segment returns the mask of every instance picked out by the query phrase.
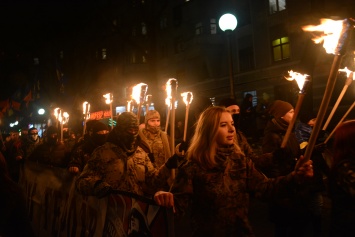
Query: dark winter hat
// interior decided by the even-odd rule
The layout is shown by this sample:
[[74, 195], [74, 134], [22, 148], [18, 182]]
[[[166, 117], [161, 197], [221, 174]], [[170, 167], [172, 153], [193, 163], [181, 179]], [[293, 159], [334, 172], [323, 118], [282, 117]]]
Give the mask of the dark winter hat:
[[219, 106], [226, 107], [226, 108], [232, 105], [238, 105], [234, 99], [230, 98], [224, 98], [226, 99], [222, 99], [219, 103]]
[[116, 128], [119, 130], [125, 130], [134, 127], [138, 127], [138, 121], [137, 117], [134, 113], [130, 112], [122, 112], [117, 118], [117, 124]]
[[270, 107], [269, 111], [270, 115], [271, 115], [276, 118], [281, 118], [283, 116], [292, 109], [294, 109], [292, 105], [290, 103], [280, 100], [275, 100]]
[[147, 111], [147, 113], [145, 117], [145, 124], [147, 124], [148, 120], [153, 119], [160, 119], [160, 115], [158, 111], [154, 110], [151, 110]]
[[108, 130], [108, 126], [103, 123], [99, 121], [97, 121], [92, 125], [92, 129], [93, 133], [96, 133], [100, 131]]

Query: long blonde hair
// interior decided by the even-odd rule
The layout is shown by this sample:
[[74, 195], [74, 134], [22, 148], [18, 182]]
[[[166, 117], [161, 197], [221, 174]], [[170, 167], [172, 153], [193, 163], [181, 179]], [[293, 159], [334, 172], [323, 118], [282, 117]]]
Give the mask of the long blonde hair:
[[210, 169], [216, 166], [215, 154], [217, 146], [216, 139], [217, 132], [219, 125], [220, 119], [223, 113], [228, 111], [223, 107], [215, 106], [217, 107], [210, 107], [203, 111], [200, 116], [196, 124], [195, 132], [191, 140], [189, 148], [186, 155], [188, 160], [192, 160], [200, 164], [204, 169]]

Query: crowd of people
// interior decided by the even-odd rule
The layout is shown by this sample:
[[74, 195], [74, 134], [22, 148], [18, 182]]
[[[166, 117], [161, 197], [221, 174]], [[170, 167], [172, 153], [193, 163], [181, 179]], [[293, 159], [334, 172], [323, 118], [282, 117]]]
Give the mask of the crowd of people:
[[[72, 143], [70, 139], [64, 142], [59, 140], [59, 130], [53, 126], [47, 127], [45, 137], [40, 139], [37, 128], [24, 129], [19, 137], [17, 132], [10, 133], [10, 139], [1, 142], [2, 147], [0, 155], [0, 203], [1, 207], [0, 220], [0, 236], [36, 236], [27, 214], [25, 195], [18, 184], [22, 167], [31, 161], [68, 170], [75, 178], [75, 189], [77, 193], [86, 196], [106, 197], [116, 190], [132, 193], [154, 200], [156, 204], [168, 208], [173, 208], [177, 220], [187, 218], [191, 218], [191, 228], [184, 234], [194, 236], [255, 236], [254, 231], [259, 226], [252, 226], [249, 219], [249, 202], [255, 198], [260, 199], [269, 205], [269, 221], [274, 225], [274, 237], [306, 236], [307, 227], [311, 226], [313, 237], [328, 236], [353, 236], [355, 232], [355, 154], [355, 120], [348, 120], [337, 127], [331, 144], [324, 144], [325, 132], [321, 132], [310, 159], [304, 159], [304, 154], [316, 117], [308, 113], [302, 114], [288, 140], [285, 147], [280, 147], [287, 129], [294, 115], [294, 108], [289, 102], [278, 100], [270, 102], [268, 94], [263, 95], [263, 100], [258, 107], [252, 107], [252, 96], [248, 93], [240, 108], [234, 99], [222, 99], [218, 106], [208, 106], [198, 117], [196, 124], [190, 124], [191, 137], [186, 141], [180, 139], [175, 148], [171, 149], [168, 135], [161, 127], [159, 112], [154, 110], [147, 111], [144, 123], [140, 125], [136, 115], [131, 112], [124, 112], [117, 116], [116, 126], [112, 129], [99, 121], [87, 121], [86, 132], [80, 140]], [[326, 233], [322, 222], [323, 195], [328, 195], [332, 201], [332, 207], [330, 233]], [[253, 143], [256, 135], [262, 138], [261, 151], [256, 152]], [[325, 150], [332, 152], [332, 162], [330, 167], [322, 155]], [[253, 110], [258, 111], [259, 125], [249, 123], [254, 119]], [[131, 223], [130, 232], [134, 232], [134, 224]], [[22, 229], [16, 228], [20, 224]]]

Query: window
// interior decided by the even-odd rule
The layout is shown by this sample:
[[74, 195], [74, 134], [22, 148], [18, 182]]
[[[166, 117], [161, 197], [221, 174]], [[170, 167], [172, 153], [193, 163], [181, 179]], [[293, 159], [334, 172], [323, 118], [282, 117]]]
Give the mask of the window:
[[276, 39], [272, 41], [273, 59], [274, 61], [278, 61], [290, 58], [290, 51], [289, 38], [287, 37], [281, 37], [283, 38]]
[[182, 38], [180, 37], [176, 37], [174, 41], [175, 54], [176, 53], [180, 53], [184, 51], [184, 43]]
[[247, 94], [251, 94], [253, 96], [252, 101], [253, 106], [254, 108], [257, 104], [257, 94], [256, 90], [252, 90], [254, 91], [248, 91], [243, 93], [243, 97], [244, 99]]
[[211, 20], [210, 18], [210, 31], [212, 35], [217, 33], [217, 26], [216, 19], [212, 18]]
[[285, 10], [286, 8], [286, 0], [269, 0], [269, 6], [270, 14], [273, 14], [279, 11]]
[[241, 72], [244, 72], [252, 70], [255, 68], [254, 63], [254, 55], [253, 48], [254, 47], [250, 46], [239, 50], [238, 55], [239, 53], [239, 68]]
[[142, 27], [141, 31], [142, 35], [146, 35], [147, 33], [147, 27], [145, 22], [143, 22], [141, 23]]
[[201, 35], [203, 31], [202, 27], [202, 23], [200, 22], [196, 24], [195, 27], [195, 34], [197, 35]]
[[106, 48], [103, 48], [102, 51], [102, 59], [105, 60], [107, 59], [107, 52]]

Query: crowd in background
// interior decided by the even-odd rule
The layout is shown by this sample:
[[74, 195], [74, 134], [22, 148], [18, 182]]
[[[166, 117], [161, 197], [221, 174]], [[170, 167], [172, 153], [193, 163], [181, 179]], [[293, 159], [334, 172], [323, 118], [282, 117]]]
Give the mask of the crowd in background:
[[[85, 134], [79, 137], [69, 131], [61, 142], [59, 129], [51, 125], [47, 128], [43, 137], [39, 137], [37, 128], [23, 128], [20, 133], [12, 130], [7, 136], [1, 137], [0, 170], [1, 175], [0, 186], [1, 193], [0, 236], [34, 236], [30, 221], [26, 216], [25, 198], [18, 183], [22, 169], [27, 160], [65, 169], [77, 177], [75, 185], [78, 193], [102, 198], [110, 194], [111, 190], [121, 190], [152, 198], [159, 204], [168, 208], [175, 206], [176, 218], [192, 218], [191, 233], [195, 236], [254, 236], [253, 232], [258, 226], [251, 227], [248, 218], [248, 205], [250, 197], [260, 198], [268, 204], [270, 222], [274, 224], [274, 237], [305, 236], [310, 225], [313, 237], [328, 236], [352, 236], [355, 232], [355, 156], [355, 120], [349, 120], [339, 126], [330, 142], [323, 144], [328, 132], [321, 132], [309, 161], [301, 161], [317, 117], [310, 112], [305, 112], [300, 115], [285, 148], [280, 146], [289, 124], [294, 115], [294, 108], [289, 102], [278, 100], [272, 101], [266, 92], [257, 105], [253, 106], [251, 93], [246, 95], [240, 107], [234, 99], [224, 99], [216, 106], [208, 105], [192, 116], [197, 122], [189, 124], [189, 133], [184, 141], [184, 121], [178, 119], [175, 126], [175, 140], [176, 148], [171, 149], [168, 135], [162, 128], [159, 111], [151, 110], [146, 113], [144, 123], [139, 124], [134, 113], [125, 112], [117, 116], [117, 125], [112, 129], [99, 121], [87, 121]], [[325, 228], [322, 222], [323, 196], [329, 197], [332, 201], [332, 207], [330, 233], [325, 233]], [[331, 154], [331, 158], [324, 156], [325, 151]], [[19, 223], [24, 229], [15, 228]], [[26, 231], [26, 235], [20, 234], [21, 230]]]

